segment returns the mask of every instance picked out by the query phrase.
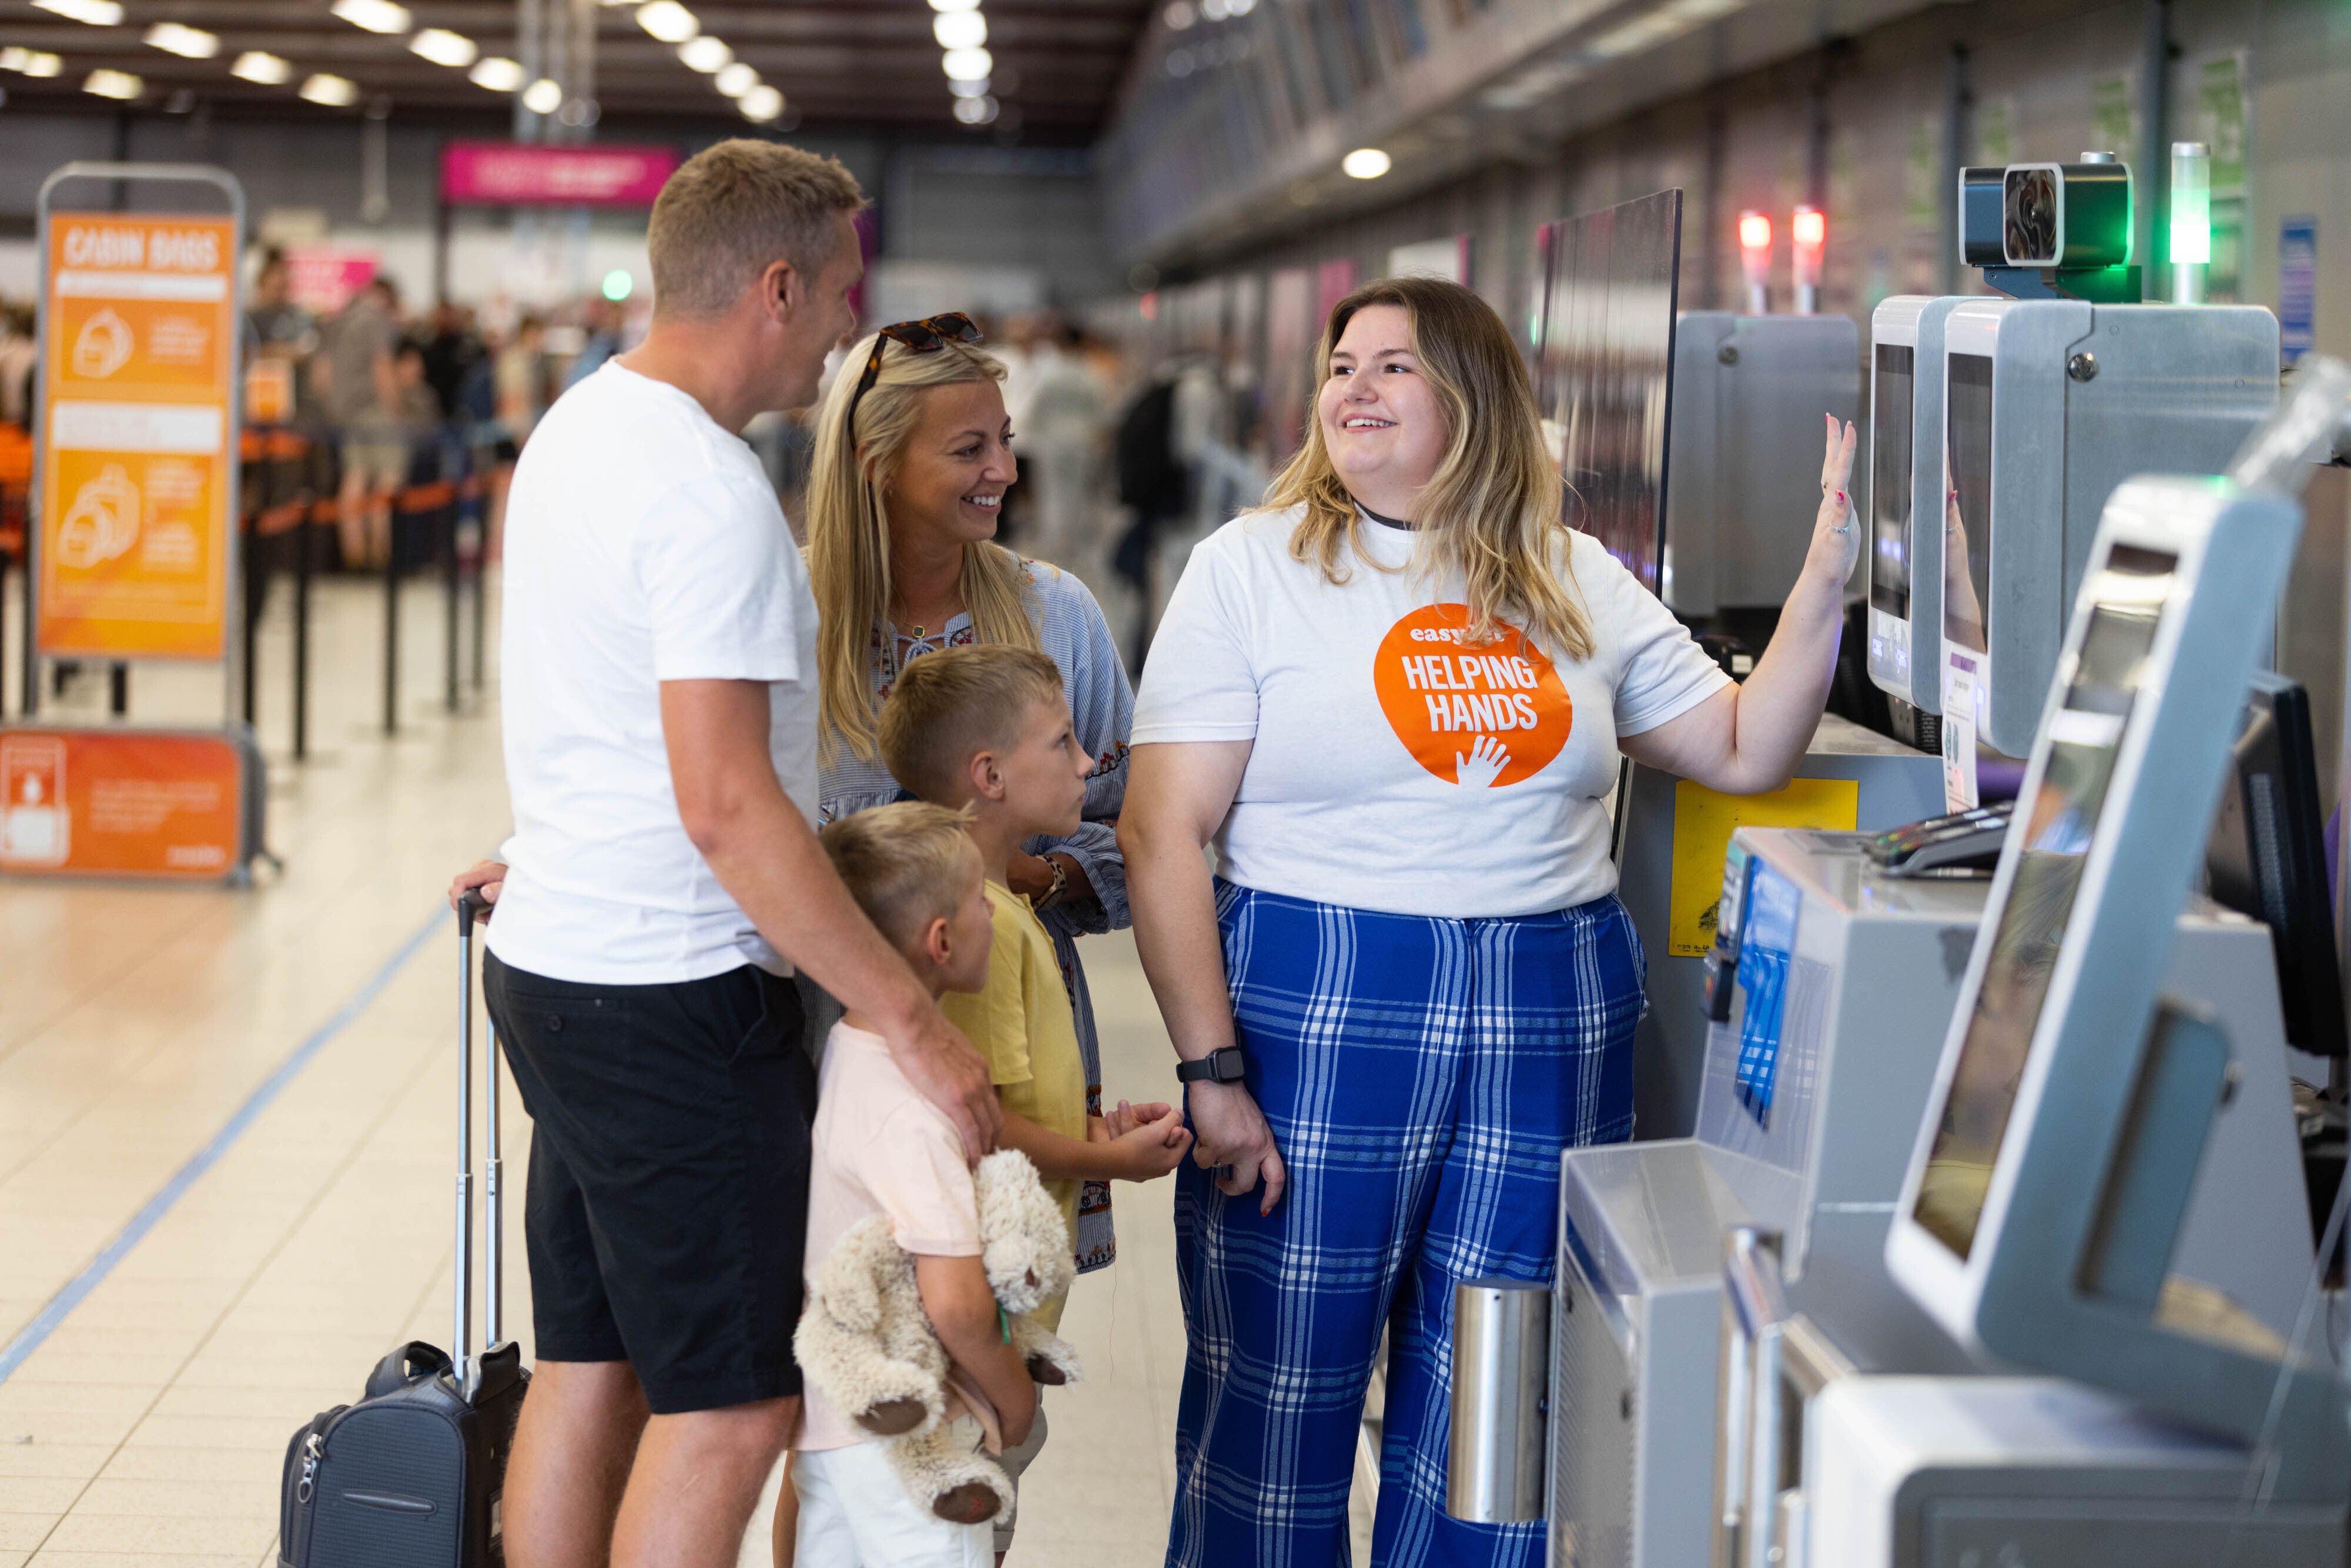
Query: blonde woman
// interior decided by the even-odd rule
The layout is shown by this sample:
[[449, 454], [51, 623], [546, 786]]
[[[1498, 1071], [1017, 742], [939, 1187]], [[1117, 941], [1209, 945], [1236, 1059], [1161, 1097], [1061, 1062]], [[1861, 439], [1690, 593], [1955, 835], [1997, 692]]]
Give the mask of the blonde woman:
[[[1128, 925], [1125, 878], [1114, 827], [1123, 799], [1134, 695], [1098, 604], [1075, 577], [994, 543], [1002, 497], [1019, 475], [1001, 391], [1004, 366], [977, 347], [980, 332], [966, 316], [953, 314], [885, 327], [854, 346], [815, 421], [816, 442], [806, 504], [810, 578], [820, 614], [818, 652], [820, 695], [820, 816], [827, 822], [904, 796], [878, 756], [874, 716], [909, 661], [941, 648], [987, 642], [1043, 650], [1061, 670], [1079, 743], [1095, 760], [1080, 831], [1066, 839], [1032, 841], [1012, 866], [1011, 891], [1027, 896], [1052, 938], [1078, 1028], [1091, 1109], [1098, 1112], [1101, 1073], [1095, 1021], [1075, 938]], [[1081, 1271], [1107, 1266], [1114, 1253], [1106, 1183], [1087, 1183], [1081, 1200], [1076, 1249]]]
[[1177, 1174], [1178, 1260], [1188, 1332], [1169, 1564], [1344, 1562], [1349, 1486], [1364, 1393], [1384, 1326], [1392, 1333], [1374, 1563], [1535, 1565], [1541, 1528], [1463, 1524], [1444, 1513], [1453, 1286], [1477, 1277], [1550, 1280], [1560, 1150], [1631, 1134], [1633, 1028], [1643, 1008], [1643, 953], [1614, 893], [1604, 801], [1625, 754], [1732, 793], [1770, 789], [1788, 778], [1823, 713], [1855, 547], [1844, 487], [1855, 440], [1830, 421], [1822, 504], [1806, 565], [1766, 656], [1735, 688], [1664, 607], [1593, 538], [1568, 529], [1523, 366], [1500, 319], [1468, 290], [1434, 279], [1387, 279], [1358, 289], [1332, 308], [1321, 346], [1323, 377], [1305, 444], [1257, 509], [1196, 547], [1153, 644], [1138, 702], [1132, 776], [1121, 827], [1142, 955], [1187, 1083], [1197, 1168]]

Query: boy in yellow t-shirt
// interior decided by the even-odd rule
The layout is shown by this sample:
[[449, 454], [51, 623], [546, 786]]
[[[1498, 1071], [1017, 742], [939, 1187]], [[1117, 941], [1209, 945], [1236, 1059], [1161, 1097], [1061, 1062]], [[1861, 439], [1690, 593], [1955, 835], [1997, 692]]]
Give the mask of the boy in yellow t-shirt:
[[[994, 644], [945, 649], [911, 661], [899, 676], [880, 716], [882, 758], [898, 782], [922, 800], [963, 810], [983, 865], [994, 933], [986, 988], [975, 995], [946, 994], [941, 1008], [987, 1060], [1005, 1119], [999, 1143], [1027, 1154], [1061, 1203], [1074, 1252], [1077, 1204], [1085, 1180], [1149, 1181], [1171, 1173], [1192, 1142], [1179, 1110], [1164, 1103], [1118, 1107], [1108, 1119], [1087, 1114], [1085, 1076], [1071, 1005], [1048, 934], [1025, 899], [1008, 891], [1008, 867], [1027, 840], [1073, 832], [1081, 820], [1092, 760], [1076, 743], [1060, 671], [1042, 653]], [[1040, 1406], [1027, 1441], [1002, 1457], [1015, 1487], [1045, 1442], [1048, 1426]], [[998, 1522], [994, 1543], [1000, 1568], [1018, 1514]], [[1036, 1316], [1057, 1328], [1066, 1295], [1040, 1306]]]
[[[947, 995], [942, 1009], [986, 1057], [1006, 1116], [1000, 1143], [1028, 1154], [1062, 1206], [1073, 1237], [1079, 1190], [1086, 1179], [1152, 1180], [1172, 1172], [1189, 1148], [1179, 1109], [1162, 1103], [1121, 1108], [1108, 1119], [1087, 1114], [1085, 1080], [1071, 1009], [1049, 935], [1027, 903], [1006, 884], [1011, 858], [1033, 837], [1071, 833], [1080, 822], [1092, 761], [1076, 742], [1059, 670], [1044, 653], [1000, 644], [945, 649], [913, 660], [900, 674], [880, 718], [881, 757], [895, 779], [920, 800], [967, 811], [968, 831], [980, 851], [995, 930], [987, 985], [977, 996]], [[1056, 1299], [1037, 1314], [1057, 1327], [1063, 1301]]]

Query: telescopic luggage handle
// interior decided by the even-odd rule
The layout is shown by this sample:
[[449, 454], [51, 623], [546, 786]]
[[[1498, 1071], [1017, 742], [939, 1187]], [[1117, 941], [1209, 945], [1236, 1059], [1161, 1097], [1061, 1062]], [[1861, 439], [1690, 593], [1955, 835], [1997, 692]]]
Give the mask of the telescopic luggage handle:
[[[460, 969], [459, 1090], [458, 1098], [459, 1156], [456, 1178], [456, 1248], [452, 1354], [461, 1395], [471, 1402], [480, 1386], [482, 1358], [472, 1347], [471, 1297], [474, 1231], [472, 1132], [474, 979], [474, 926], [488, 916], [491, 905], [478, 890], [468, 890], [459, 897], [457, 914]], [[503, 1244], [501, 1195], [500, 1075], [494, 1028], [488, 1044], [483, 1075], [486, 1126], [484, 1261], [485, 1353], [502, 1343]]]

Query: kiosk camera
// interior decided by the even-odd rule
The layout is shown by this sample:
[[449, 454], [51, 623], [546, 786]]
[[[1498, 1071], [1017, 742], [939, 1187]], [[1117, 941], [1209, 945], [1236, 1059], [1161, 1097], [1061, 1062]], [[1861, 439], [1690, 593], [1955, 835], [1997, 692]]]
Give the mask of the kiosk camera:
[[[1940, 456], [1945, 430], [1943, 370], [1945, 323], [1959, 297], [1896, 296], [1880, 303], [1872, 317], [1869, 582], [1867, 671], [1877, 686], [1926, 716], [1940, 714], [1944, 491]], [[1928, 750], [1936, 747], [1932, 733], [1918, 733], [1910, 737]]]
[[[2279, 1514], [2206, 1522], [2259, 1541], [2291, 1531], [2302, 1562], [2339, 1561], [2351, 1443], [2341, 1378], [2235, 1305], [2226, 1279], [2199, 1281], [2171, 1272], [2192, 1185], [2213, 1119], [2231, 1091], [2231, 1047], [2223, 1025], [2201, 1009], [2158, 997], [2173, 922], [2197, 870], [2245, 698], [2300, 532], [2300, 508], [2282, 492], [2227, 479], [2137, 478], [2121, 487], [2106, 508], [2005, 851], [1886, 1245], [1888, 1269], [1916, 1302], [1982, 1361], [2060, 1373], [2253, 1450], [2260, 1493]], [[2339, 387], [2322, 373], [2263, 437]], [[2245, 1213], [2247, 1227], [2273, 1226], [2280, 1216]]]
[[2218, 474], [2276, 399], [2277, 319], [2262, 307], [2172, 308], [2045, 299], [1970, 299], [1951, 309], [1945, 326], [1944, 550], [1942, 712], [1945, 755], [1966, 781], [1950, 804], [1971, 804], [1975, 742], [2013, 758], [2027, 754], [2055, 667], [2066, 614], [2084, 580], [2099, 513], [2123, 479], [2147, 472]]
[[1857, 404], [1859, 345], [1855, 324], [1845, 316], [1743, 316], [1721, 310], [1682, 313], [1676, 325], [1660, 597], [1679, 615], [1698, 621], [1737, 611], [1777, 611], [1795, 585], [1810, 546], [1819, 494], [1817, 454], [1823, 412], [1851, 421]]

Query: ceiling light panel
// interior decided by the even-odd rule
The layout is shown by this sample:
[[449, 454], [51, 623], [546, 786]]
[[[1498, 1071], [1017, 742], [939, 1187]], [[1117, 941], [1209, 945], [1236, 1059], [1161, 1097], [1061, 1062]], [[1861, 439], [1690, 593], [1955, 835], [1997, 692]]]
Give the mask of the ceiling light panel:
[[468, 79], [477, 86], [495, 92], [510, 93], [522, 89], [526, 79], [523, 68], [517, 61], [502, 57], [486, 57], [478, 61], [468, 74]]
[[739, 98], [759, 86], [759, 78], [755, 68], [743, 62], [737, 61], [725, 67], [715, 74], [714, 84], [722, 94], [733, 98]]
[[143, 41], [151, 47], [187, 58], [208, 59], [219, 54], [221, 42], [217, 35], [174, 22], [161, 22], [151, 26], [143, 36]]
[[992, 57], [987, 49], [978, 47], [947, 49], [942, 58], [942, 68], [946, 77], [952, 79], [976, 79], [991, 76], [993, 68]]
[[987, 96], [991, 89], [991, 80], [987, 77], [972, 79], [951, 79], [949, 84], [952, 94], [960, 99], [969, 99]]
[[309, 76], [298, 89], [298, 96], [308, 101], [328, 107], [344, 108], [355, 103], [359, 96], [358, 85], [348, 78], [324, 73]]
[[410, 50], [423, 58], [444, 67], [462, 69], [473, 65], [478, 56], [478, 47], [472, 40], [454, 32], [439, 28], [426, 28], [417, 33], [409, 42]]
[[385, 35], [407, 32], [411, 18], [407, 8], [390, 0], [336, 0], [331, 8], [332, 15], [367, 31]]
[[[121, 23], [124, 8], [114, 0], [33, 0], [37, 7], [75, 21], [96, 26], [111, 26]], [[109, 73], [119, 76], [124, 73]]]
[[691, 39], [679, 47], [677, 52], [682, 62], [694, 70], [706, 74], [718, 72], [733, 61], [733, 50], [716, 37], [705, 35]]
[[977, 8], [980, 0], [928, 0], [933, 10], [942, 13], [956, 13], [971, 11]]
[[249, 51], [239, 55], [230, 68], [232, 76], [264, 86], [279, 86], [290, 80], [294, 73], [292, 63], [276, 55], [256, 51]]
[[762, 123], [773, 121], [782, 114], [785, 102], [783, 94], [772, 86], [764, 84], [754, 88], [737, 99], [741, 111], [747, 119]]
[[550, 78], [542, 78], [531, 83], [522, 95], [524, 106], [532, 112], [543, 116], [552, 114], [562, 105], [562, 91], [560, 86]]
[[942, 48], [949, 50], [977, 47], [987, 42], [987, 29], [985, 16], [977, 10], [942, 14], [935, 17], [933, 26], [935, 37]]
[[683, 43], [695, 37], [701, 31], [697, 18], [677, 0], [652, 0], [637, 9], [636, 18], [640, 26], [651, 36], [664, 42]]
[[120, 100], [136, 99], [143, 91], [143, 80], [136, 75], [117, 70], [101, 68], [91, 71], [85, 79], [83, 90], [94, 95]]

